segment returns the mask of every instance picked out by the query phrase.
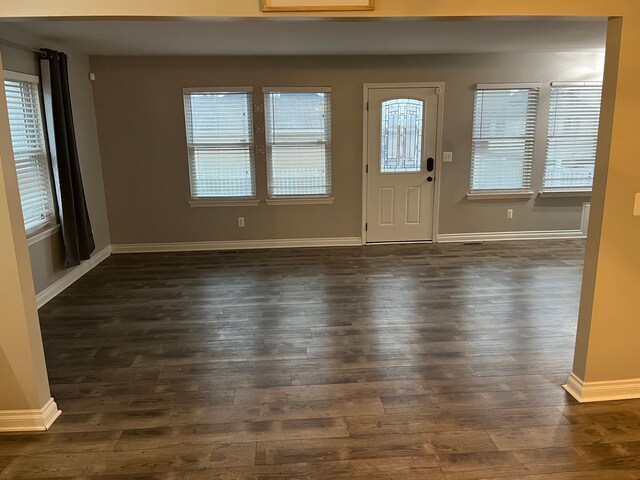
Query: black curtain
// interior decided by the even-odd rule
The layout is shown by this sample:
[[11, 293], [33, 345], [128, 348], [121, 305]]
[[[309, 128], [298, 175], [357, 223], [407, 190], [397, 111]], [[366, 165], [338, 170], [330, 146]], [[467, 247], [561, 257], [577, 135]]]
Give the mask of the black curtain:
[[67, 54], [44, 48], [41, 52], [41, 72], [48, 134], [60, 221], [65, 253], [65, 264], [67, 268], [81, 264], [81, 260], [87, 260], [95, 249], [95, 245], [83, 187], [75, 135], [68, 78]]

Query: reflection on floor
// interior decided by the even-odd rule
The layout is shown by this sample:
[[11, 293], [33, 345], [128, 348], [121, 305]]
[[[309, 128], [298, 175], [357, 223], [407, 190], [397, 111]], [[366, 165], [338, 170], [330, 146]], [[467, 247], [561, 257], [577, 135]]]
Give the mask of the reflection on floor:
[[560, 389], [571, 368], [584, 243], [576, 240], [449, 245], [412, 245], [345, 248], [127, 255], [113, 256], [41, 310], [42, 328], [53, 395], [64, 412], [48, 433], [0, 436], [0, 478], [80, 478], [103, 475], [110, 479], [405, 479], [640, 479], [640, 402], [620, 402], [578, 405]]

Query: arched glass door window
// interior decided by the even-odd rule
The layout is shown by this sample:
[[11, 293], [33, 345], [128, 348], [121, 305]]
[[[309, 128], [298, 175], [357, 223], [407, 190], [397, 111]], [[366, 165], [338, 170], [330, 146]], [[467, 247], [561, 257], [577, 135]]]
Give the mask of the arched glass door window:
[[423, 139], [423, 129], [424, 101], [410, 98], [397, 98], [382, 102], [381, 147], [380, 173], [411, 173], [420, 172], [421, 166]]

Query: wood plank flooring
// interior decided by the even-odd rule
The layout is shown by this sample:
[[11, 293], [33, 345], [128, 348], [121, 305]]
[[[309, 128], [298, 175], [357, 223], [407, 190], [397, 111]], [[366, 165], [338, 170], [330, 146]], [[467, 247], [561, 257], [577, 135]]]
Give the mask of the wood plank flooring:
[[149, 480], [224, 479], [372, 480], [389, 479], [621, 480], [640, 479], [640, 401], [577, 405], [560, 387], [571, 370], [584, 245], [580, 240], [455, 245], [405, 245], [346, 248], [114, 255], [40, 310], [52, 394], [64, 413], [47, 433], [0, 435], [0, 479], [52, 479], [87, 478]]

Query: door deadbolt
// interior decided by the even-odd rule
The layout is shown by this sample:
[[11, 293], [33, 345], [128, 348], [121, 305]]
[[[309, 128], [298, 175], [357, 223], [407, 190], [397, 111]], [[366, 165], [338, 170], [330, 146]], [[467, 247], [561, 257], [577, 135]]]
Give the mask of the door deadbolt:
[[434, 159], [431, 157], [430, 156], [427, 160], [427, 170], [428, 172], [432, 172], [434, 169]]

